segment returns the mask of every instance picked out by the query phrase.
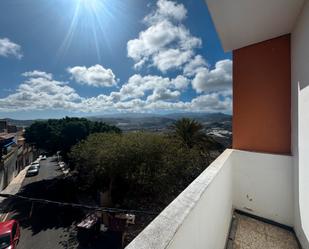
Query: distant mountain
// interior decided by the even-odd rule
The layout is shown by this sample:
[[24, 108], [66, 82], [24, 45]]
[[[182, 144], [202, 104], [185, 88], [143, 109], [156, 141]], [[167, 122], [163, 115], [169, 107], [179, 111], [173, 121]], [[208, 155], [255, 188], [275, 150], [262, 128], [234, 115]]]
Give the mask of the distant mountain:
[[148, 118], [161, 118], [163, 117], [175, 120], [185, 117], [189, 118], [198, 119], [216, 120], [229, 120], [231, 119], [231, 115], [226, 114], [222, 113], [205, 113], [197, 112], [199, 113], [193, 112], [183, 112], [181, 113], [157, 114], [147, 113], [122, 113], [110, 114], [86, 117], [86, 118], [91, 120], [110, 119], [120, 119], [124, 118], [127, 119]]
[[172, 125], [175, 121], [184, 117], [194, 119], [202, 123], [207, 127], [213, 127], [212, 123], [213, 124], [217, 124], [229, 128], [232, 119], [231, 115], [220, 113], [184, 113], [158, 114], [132, 114], [128, 113], [123, 115], [118, 114], [113, 116], [112, 115], [102, 116], [86, 117], [91, 120], [96, 121], [105, 122], [109, 124], [115, 125], [122, 129], [126, 131], [135, 130], [163, 131], [167, 129]]
[[151, 117], [156, 117], [161, 116], [163, 115], [152, 113], [110, 113], [108, 114], [92, 116], [87, 116], [84, 118], [90, 119], [107, 118], [134, 118]]
[[[121, 113], [95, 116], [85, 117], [86, 118], [93, 121], [105, 122], [109, 124], [116, 125], [120, 128], [124, 130], [144, 130], [159, 131], [167, 129], [169, 127], [177, 120], [184, 117], [194, 119], [202, 123], [207, 127], [222, 126], [229, 129], [231, 125], [232, 116], [227, 114], [219, 113], [179, 113], [161, 114], [139, 113], [127, 113], [119, 114]], [[8, 123], [14, 125], [21, 127], [25, 127], [29, 126], [37, 120], [20, 120], [5, 118]]]
[[216, 122], [231, 121], [232, 116], [227, 114], [221, 113], [173, 113], [171, 114], [165, 115], [165, 116], [176, 120], [182, 118], [188, 118], [195, 119], [201, 122]]

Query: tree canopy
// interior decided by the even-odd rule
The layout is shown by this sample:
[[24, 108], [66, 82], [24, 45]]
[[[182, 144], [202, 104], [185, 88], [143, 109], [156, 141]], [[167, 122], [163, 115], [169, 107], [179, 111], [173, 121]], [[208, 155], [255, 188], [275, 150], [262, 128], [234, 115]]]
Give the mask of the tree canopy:
[[68, 153], [72, 146], [84, 139], [90, 134], [100, 132], [107, 132], [120, 133], [121, 131], [118, 127], [109, 125], [101, 122], [93, 122], [87, 119], [83, 118], [71, 118], [67, 117], [62, 119], [51, 119], [44, 121], [38, 121], [34, 122], [31, 126], [26, 128], [25, 135], [26, 140], [28, 143], [35, 144], [39, 148], [44, 150], [50, 153], [54, 153], [57, 151], [61, 151], [65, 157], [67, 153]]
[[[109, 191], [113, 200], [119, 201], [125, 196], [127, 201], [132, 200], [140, 196], [146, 196], [152, 199], [160, 198], [164, 200], [169, 197], [188, 184], [201, 172], [206, 168], [207, 162], [201, 153], [195, 149], [189, 149], [183, 146], [180, 142], [165, 135], [142, 132], [133, 132], [135, 133], [117, 134], [93, 134], [72, 148], [70, 157], [74, 162], [80, 185], [90, 189], [105, 191]], [[129, 194], [134, 192], [134, 196]]]
[[163, 206], [167, 204], [201, 173], [209, 164], [213, 158], [211, 151], [220, 151], [222, 146], [209, 136], [204, 133], [202, 124], [196, 121], [188, 119], [182, 119], [175, 122], [172, 132], [167, 134], [144, 132], [134, 132], [122, 133], [117, 127], [98, 122], [92, 122], [83, 118], [66, 118], [58, 120], [37, 121], [26, 129], [25, 137], [28, 143], [34, 143], [40, 148], [53, 153], [60, 150], [70, 164], [75, 179], [80, 189], [92, 193], [100, 191], [108, 193], [111, 203], [117, 203], [123, 206], [130, 207], [130, 203], [134, 206], [141, 200], [148, 202], [161, 202]]

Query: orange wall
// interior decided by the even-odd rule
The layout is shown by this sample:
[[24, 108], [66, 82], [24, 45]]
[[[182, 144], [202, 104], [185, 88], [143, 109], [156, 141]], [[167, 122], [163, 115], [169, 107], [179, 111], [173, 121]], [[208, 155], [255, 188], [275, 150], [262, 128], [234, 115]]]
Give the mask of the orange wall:
[[283, 154], [290, 154], [291, 138], [291, 76], [290, 53], [290, 34], [236, 50], [233, 53], [233, 148], [251, 151], [264, 152]]

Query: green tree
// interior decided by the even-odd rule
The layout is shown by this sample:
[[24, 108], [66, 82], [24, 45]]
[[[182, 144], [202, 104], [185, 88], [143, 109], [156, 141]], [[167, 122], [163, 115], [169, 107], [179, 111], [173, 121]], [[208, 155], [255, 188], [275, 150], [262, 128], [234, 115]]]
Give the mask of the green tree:
[[204, 132], [203, 131], [203, 125], [197, 121], [187, 118], [183, 118], [178, 120], [172, 125], [172, 128], [176, 137], [181, 140], [183, 144], [189, 148], [191, 148], [196, 145], [200, 144], [205, 140], [206, 136]]
[[78, 183], [85, 189], [107, 191], [110, 198], [110, 203], [114, 202], [118, 202], [125, 198], [128, 202], [141, 197], [151, 200], [157, 199], [163, 202], [178, 193], [202, 171], [207, 167], [206, 162], [198, 151], [194, 149], [189, 150], [181, 145], [179, 141], [164, 135], [151, 133], [139, 132], [119, 134], [93, 134], [72, 148], [70, 155], [71, 160], [75, 165]]
[[188, 149], [197, 148], [207, 162], [209, 164], [213, 158], [211, 154], [212, 151], [219, 151], [221, 152], [224, 148], [224, 146], [218, 142], [212, 137], [205, 134], [203, 130], [203, 125], [197, 121], [187, 118], [183, 118], [176, 121], [172, 126], [174, 136], [182, 142]]
[[67, 117], [62, 119], [51, 119], [44, 121], [38, 121], [33, 123], [30, 127], [26, 128], [25, 135], [26, 141], [29, 143], [34, 144], [41, 149], [48, 151], [46, 152], [54, 153], [57, 151], [61, 151], [65, 159], [67, 155], [73, 145], [84, 139], [90, 134], [98, 132], [110, 132], [119, 133], [121, 132], [118, 127], [99, 122], [93, 122], [88, 120], [84, 118], [71, 118]]

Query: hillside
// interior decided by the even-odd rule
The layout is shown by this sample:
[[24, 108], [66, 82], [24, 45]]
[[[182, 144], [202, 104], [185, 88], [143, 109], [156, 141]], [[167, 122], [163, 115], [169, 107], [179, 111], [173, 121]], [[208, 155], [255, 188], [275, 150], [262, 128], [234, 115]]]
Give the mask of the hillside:
[[[229, 147], [231, 143], [232, 121], [232, 116], [227, 114], [219, 113], [184, 113], [158, 114], [130, 113], [123, 114], [112, 114], [88, 117], [85, 117], [92, 121], [98, 121], [117, 126], [125, 132], [143, 130], [143, 131], [160, 132], [168, 132], [171, 125], [177, 120], [184, 117], [194, 119], [200, 122], [204, 125], [205, 129], [204, 129], [207, 134], [213, 136], [217, 140], [222, 143], [227, 147]], [[18, 120], [6, 118], [9, 124], [24, 127], [30, 126], [36, 120]]]

